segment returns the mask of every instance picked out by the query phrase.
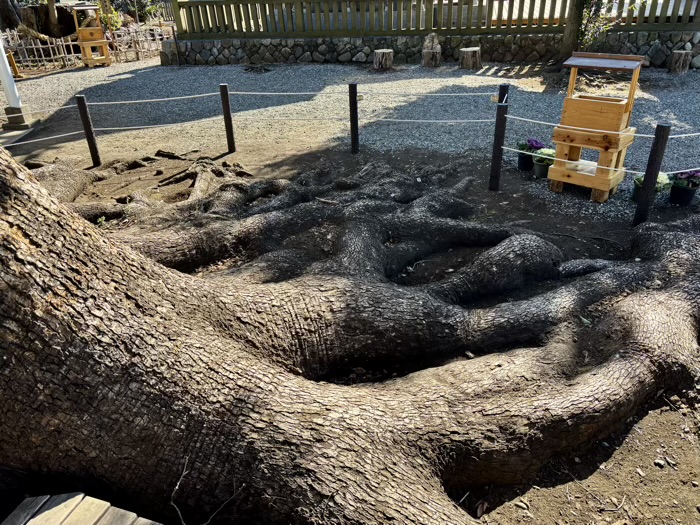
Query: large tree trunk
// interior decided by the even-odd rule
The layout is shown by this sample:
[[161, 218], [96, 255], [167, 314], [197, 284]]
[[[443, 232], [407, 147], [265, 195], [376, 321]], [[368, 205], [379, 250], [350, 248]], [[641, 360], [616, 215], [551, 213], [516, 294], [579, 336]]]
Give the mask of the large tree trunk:
[[586, 0], [571, 0], [568, 9], [563, 37], [561, 46], [558, 52], [558, 61], [560, 64], [567, 60], [578, 47], [580, 39]]
[[21, 23], [20, 8], [18, 4], [15, 0], [0, 0], [0, 17], [5, 28], [14, 29], [18, 27]]
[[[474, 520], [448, 497], [444, 488], [526, 481], [552, 456], [567, 453], [610, 433], [664, 387], [690, 385], [698, 375], [698, 221], [640, 228], [636, 243], [637, 262], [563, 261], [559, 248], [527, 232], [469, 222], [470, 207], [460, 198], [470, 181], [451, 183], [434, 176], [432, 186], [372, 164], [353, 178], [333, 179], [323, 170], [292, 181], [257, 181], [204, 160], [172, 180], [193, 180], [189, 199], [170, 205], [139, 196], [111, 211], [128, 219], [125, 227], [100, 230], [77, 215], [90, 207], [69, 203], [80, 189], [100, 175], [55, 177], [39, 169], [37, 176], [67, 204], [60, 204], [2, 149], [0, 164], [0, 466], [104, 480], [155, 508], [165, 509], [181, 478], [174, 500], [187, 518], [201, 520], [231, 498], [221, 515], [271, 523], [466, 524]], [[455, 245], [483, 246], [480, 256], [438, 283], [402, 287], [394, 282], [400, 272], [420, 258]], [[388, 362], [406, 362], [406, 369], [436, 365], [389, 381], [347, 386], [318, 381], [342, 377], [358, 366], [380, 370]], [[481, 298], [561, 278], [562, 284], [526, 299], [477, 308]], [[306, 233], [322, 226], [335, 239], [332, 254], [312, 250]], [[189, 275], [167, 267], [189, 270], [232, 257], [245, 261], [236, 269]], [[592, 327], [573, 322], [592, 304], [586, 315]], [[485, 356], [460, 360], [466, 351]]]

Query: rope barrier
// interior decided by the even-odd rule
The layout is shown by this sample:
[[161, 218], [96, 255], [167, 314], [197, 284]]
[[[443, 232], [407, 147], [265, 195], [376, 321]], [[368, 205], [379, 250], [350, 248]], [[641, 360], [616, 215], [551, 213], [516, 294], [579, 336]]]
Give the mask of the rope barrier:
[[357, 94], [368, 95], [379, 95], [402, 96], [408, 97], [417, 96], [435, 97], [454, 96], [491, 96], [498, 95], [498, 93], [404, 93], [384, 92], [366, 91], [362, 91]]
[[230, 91], [228, 95], [250, 95], [273, 96], [302, 96], [319, 95], [324, 96], [328, 95], [333, 96], [337, 96], [342, 95], [347, 96], [347, 92], [252, 92]]
[[562, 124], [539, 121], [527, 118], [524, 118], [512, 115], [506, 115], [507, 118], [527, 122], [569, 129], [592, 132], [625, 136], [624, 135], [642, 138], [654, 138], [654, 135], [611, 131], [563, 125]]
[[691, 137], [700, 136], [700, 132], [695, 132], [691, 133], [683, 134], [671, 135], [670, 134], [669, 139], [680, 138], [684, 138]]
[[233, 116], [234, 122], [239, 120], [272, 121], [348, 121], [347, 117], [337, 118], [296, 118], [276, 117], [268, 118], [246, 117], [238, 117], [234, 114]]
[[172, 97], [168, 98], [145, 99], [133, 100], [117, 101], [95, 102], [88, 102], [87, 105], [97, 106], [110, 105], [131, 104], [138, 103], [161, 102], [173, 100], [193, 99], [214, 96], [220, 96], [220, 93], [216, 92], [217, 93], [209, 93], [185, 96]]
[[76, 105], [65, 105], [67, 106], [62, 106], [49, 108], [41, 109], [30, 111], [25, 111], [21, 112], [25, 115], [28, 115], [48, 112], [52, 111], [56, 111], [64, 109], [75, 108], [78, 106]]
[[680, 173], [688, 172], [692, 172], [696, 171], [700, 172], [700, 167], [695, 167], [697, 168], [693, 168], [680, 170], [668, 172], [664, 172], [668, 175], [672, 175]]
[[377, 121], [394, 122], [401, 122], [406, 123], [410, 122], [423, 123], [491, 123], [495, 122], [495, 119], [473, 120], [438, 120], [416, 119], [400, 119], [382, 118], [377, 119], [363, 119], [361, 120], [373, 122]]
[[148, 129], [169, 127], [178, 126], [195, 123], [216, 120], [223, 118], [220, 114], [219, 116], [202, 119], [193, 121], [189, 121], [174, 123], [163, 124], [153, 125], [129, 126], [119, 127], [98, 127], [94, 128], [94, 131], [110, 131], [129, 130]]
[[[562, 159], [546, 155], [537, 154], [536, 152], [528, 152], [504, 146], [502, 146], [502, 149], [505, 150], [529, 155], [535, 157], [535, 156], [548, 159], [561, 161], [572, 164], [579, 164], [581, 161], [575, 161]], [[599, 169], [603, 169], [611, 171], [616, 171], [622, 168], [613, 168], [601, 166], [596, 164], [589, 167]], [[633, 170], [625, 169], [625, 172], [635, 174], [644, 175], [644, 172], [635, 171]]]
[[36, 139], [8, 144], [3, 146], [6, 148], [26, 144], [54, 139], [79, 134], [83, 134], [83, 131], [75, 131], [77, 132], [72, 132], [53, 136], [49, 137]]

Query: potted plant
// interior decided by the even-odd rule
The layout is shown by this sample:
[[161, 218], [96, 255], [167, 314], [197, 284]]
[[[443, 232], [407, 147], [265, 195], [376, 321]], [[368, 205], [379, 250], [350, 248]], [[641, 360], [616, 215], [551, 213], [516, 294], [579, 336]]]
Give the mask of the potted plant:
[[549, 168], [554, 162], [554, 158], [556, 153], [555, 149], [547, 148], [542, 148], [537, 150], [537, 154], [534, 158], [534, 179], [541, 179], [547, 177]]
[[524, 142], [518, 143], [518, 169], [522, 171], [528, 171], [532, 170], [534, 165], [533, 158], [531, 154], [545, 147], [544, 144], [538, 140], [533, 138], [531, 138]]
[[696, 171], [687, 171], [675, 174], [673, 177], [671, 189], [669, 197], [669, 203], [681, 206], [687, 206], [691, 203], [700, 184], [700, 170]]
[[[666, 190], [671, 186], [671, 182], [668, 175], [664, 172], [659, 172], [655, 189], [655, 193]], [[638, 175], [634, 180], [634, 186], [632, 196], [632, 200], [636, 202], [638, 201], [639, 195], [642, 186], [644, 175]]]

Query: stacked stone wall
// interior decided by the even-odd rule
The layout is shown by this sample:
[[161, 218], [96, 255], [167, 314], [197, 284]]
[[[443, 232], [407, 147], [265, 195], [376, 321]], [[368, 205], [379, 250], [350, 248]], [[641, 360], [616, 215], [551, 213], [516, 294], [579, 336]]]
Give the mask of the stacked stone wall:
[[[243, 39], [197, 40], [164, 41], [160, 61], [164, 65], [202, 65], [292, 63], [363, 63], [373, 61], [374, 49], [394, 49], [394, 64], [420, 64], [423, 37], [419, 36], [395, 37], [276, 39]], [[459, 36], [440, 36], [444, 61], [458, 60], [458, 49], [465, 47], [481, 46], [482, 58], [486, 62], [525, 63], [546, 62], [556, 57], [562, 38], [561, 34], [546, 34]], [[604, 39], [592, 46], [590, 50], [645, 56], [649, 65], [666, 68], [672, 51], [678, 49], [690, 50], [693, 54], [692, 67], [700, 68], [700, 32], [616, 32], [607, 34]]]

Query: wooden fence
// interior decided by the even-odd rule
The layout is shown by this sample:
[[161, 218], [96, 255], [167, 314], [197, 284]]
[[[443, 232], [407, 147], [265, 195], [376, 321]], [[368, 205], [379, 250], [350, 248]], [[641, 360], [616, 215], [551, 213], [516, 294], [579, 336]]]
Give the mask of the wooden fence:
[[7, 53], [12, 53], [19, 70], [23, 71], [60, 69], [74, 67], [82, 65], [80, 50], [79, 46], [68, 38], [50, 38], [46, 41], [24, 35], [15, 30], [8, 30], [0, 33], [0, 38], [4, 39]]
[[[396, 36], [425, 34], [431, 32], [456, 35], [494, 33], [562, 32], [570, 0], [296, 0], [265, 0], [257, 1], [233, 0], [172, 0], [179, 32], [183, 38], [197, 39], [230, 38], [350, 36]], [[605, 15], [623, 30], [700, 30], [700, 0], [624, 0], [608, 3]]]

